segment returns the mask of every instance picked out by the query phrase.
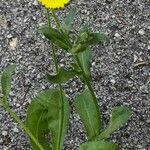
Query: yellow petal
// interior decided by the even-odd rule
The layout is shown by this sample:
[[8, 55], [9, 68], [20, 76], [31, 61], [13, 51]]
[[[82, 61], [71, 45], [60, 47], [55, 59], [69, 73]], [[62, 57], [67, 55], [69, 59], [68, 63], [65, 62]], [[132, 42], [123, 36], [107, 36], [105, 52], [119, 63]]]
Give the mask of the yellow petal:
[[69, 0], [38, 0], [47, 8], [51, 8], [52, 9], [58, 8], [62, 8], [66, 5], [65, 4], [69, 3]]

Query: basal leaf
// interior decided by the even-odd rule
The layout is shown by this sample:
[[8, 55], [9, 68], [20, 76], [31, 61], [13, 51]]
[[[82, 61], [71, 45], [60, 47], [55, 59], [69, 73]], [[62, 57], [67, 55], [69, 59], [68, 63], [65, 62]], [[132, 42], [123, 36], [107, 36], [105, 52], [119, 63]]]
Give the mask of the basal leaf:
[[90, 70], [91, 66], [91, 58], [92, 56], [91, 51], [92, 50], [88, 49], [82, 52], [77, 54], [77, 56], [79, 59], [81, 65], [86, 76], [90, 81], [91, 79], [91, 68]]
[[[58, 147], [62, 147], [65, 134], [67, 128], [69, 112], [68, 109], [69, 109], [68, 102], [64, 96], [64, 100], [65, 102], [64, 107], [63, 107], [60, 105], [61, 101], [60, 96], [60, 92], [61, 91], [52, 89], [50, 90], [46, 90], [43, 92], [42, 92], [35, 97], [32, 101], [27, 112], [27, 114], [26, 125], [35, 137], [44, 148], [45, 150], [49, 150], [53, 148], [54, 150]], [[35, 144], [31, 141], [31, 142], [33, 149], [34, 150], [38, 150], [38, 149]], [[64, 115], [64, 118], [62, 119], [61, 110], [63, 108], [63, 112], [67, 114]], [[44, 136], [46, 135], [51, 135], [51, 141]], [[63, 120], [63, 122], [62, 122], [59, 120]], [[53, 126], [53, 128], [49, 128], [52, 126]], [[55, 126], [52, 125], [56, 124], [55, 125]], [[52, 146], [50, 144], [51, 142]], [[55, 115], [58, 114], [60, 115]]]
[[88, 142], [84, 143], [80, 146], [79, 150], [118, 150], [118, 146], [115, 144], [111, 142], [103, 141], [94, 141], [92, 142]]
[[65, 50], [71, 49], [69, 48], [71, 47], [67, 34], [66, 36], [64, 32], [64, 34], [59, 31], [59, 30], [49, 27], [41, 27], [39, 30], [40, 34], [41, 33], [48, 39], [52, 42], [54, 43], [59, 47]]
[[68, 81], [68, 80], [72, 78], [77, 74], [76, 71], [72, 70], [65, 70], [64, 68], [60, 68], [58, 74], [54, 75], [51, 75], [47, 74], [47, 78], [50, 82], [55, 83], [64, 83]]
[[[61, 101], [62, 101], [60, 96], [61, 94], [57, 92], [57, 93], [54, 94], [54, 97], [57, 97], [57, 99], [53, 99], [55, 103], [56, 103], [58, 107], [59, 106], [59, 109], [56, 109], [57, 107], [54, 107], [48, 110], [50, 111], [48, 112], [50, 116], [48, 116], [52, 119], [49, 120], [48, 126], [52, 134], [52, 149], [56, 150], [60, 150], [63, 149], [63, 144], [64, 140], [68, 125], [69, 121], [69, 111], [70, 113], [69, 104], [67, 99], [63, 94], [63, 106], [62, 108], [61, 105]], [[61, 107], [63, 110], [62, 112]], [[62, 117], [63, 115], [63, 119]]]
[[107, 128], [101, 133], [99, 137], [102, 138], [108, 138], [110, 135], [111, 134], [116, 130], [120, 128], [123, 124], [127, 122], [131, 115], [132, 114], [130, 109], [128, 107], [122, 106], [117, 107], [113, 108], [110, 120], [108, 126], [109, 127], [105, 127]]
[[70, 31], [72, 29], [72, 25], [75, 17], [76, 15], [76, 8], [72, 8], [67, 15], [64, 22], [63, 27], [65, 29], [68, 31]]
[[79, 114], [80, 117], [82, 122], [83, 122], [84, 126], [86, 130], [88, 139], [90, 140], [94, 138], [98, 135], [100, 134], [101, 127], [100, 112], [97, 112], [97, 110], [95, 104], [94, 105], [92, 98], [93, 100], [93, 98], [90, 93], [89, 90], [86, 89], [85, 91], [76, 97], [75, 104], [74, 103], [75, 107], [75, 108]]
[[7, 98], [11, 89], [11, 85], [12, 75], [16, 67], [15, 65], [10, 65], [7, 67], [6, 68], [3, 72], [1, 78], [1, 84], [2, 90], [2, 94]]

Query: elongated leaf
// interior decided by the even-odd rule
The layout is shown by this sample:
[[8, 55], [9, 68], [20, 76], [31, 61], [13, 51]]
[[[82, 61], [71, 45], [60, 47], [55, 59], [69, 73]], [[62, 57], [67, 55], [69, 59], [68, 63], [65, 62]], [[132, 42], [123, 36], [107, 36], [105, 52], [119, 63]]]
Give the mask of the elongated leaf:
[[[53, 148], [51, 149], [58, 150], [56, 149], [60, 150], [63, 149], [63, 143], [66, 131], [68, 126], [69, 120], [69, 114], [70, 110], [69, 108], [69, 104], [66, 97], [64, 95], [63, 97], [63, 101], [64, 105], [63, 107], [63, 111], [61, 111], [61, 109], [57, 109], [54, 107], [53, 109], [49, 109], [49, 112], [51, 120], [49, 122], [49, 129], [51, 130], [52, 134], [52, 138], [53, 142], [52, 146]], [[58, 97], [60, 98], [57, 98], [57, 102], [56, 103], [55, 100], [54, 98], [54, 102], [61, 108], [61, 102], [60, 93], [55, 93], [55, 97]], [[62, 119], [62, 115], [63, 113], [63, 117]]]
[[78, 59], [79, 57], [80, 64], [81, 64], [85, 74], [90, 81], [91, 79], [91, 68], [90, 70], [91, 66], [91, 58], [92, 56], [91, 51], [92, 50], [88, 49], [82, 52], [77, 54]]
[[52, 42], [54, 43], [61, 48], [66, 50], [70, 49], [70, 45], [71, 46], [69, 41], [68, 36], [63, 34], [56, 29], [49, 27], [41, 27], [39, 30], [40, 34], [41, 33], [48, 39]]
[[[52, 89], [50, 90], [46, 90], [34, 98], [31, 103], [27, 112], [27, 114], [26, 125], [35, 137], [44, 148], [45, 150], [49, 150], [51, 149], [50, 142], [49, 140], [45, 138], [45, 135], [49, 135], [49, 133], [52, 137], [51, 140], [52, 146], [55, 150], [56, 147], [62, 147], [67, 127], [68, 121], [69, 112], [68, 110], [69, 108], [68, 103], [65, 97], [64, 98], [65, 104], [64, 108], [60, 105], [61, 101], [60, 96], [60, 92], [61, 91]], [[31, 140], [31, 142], [33, 149], [34, 150], [38, 150], [37, 146]], [[62, 119], [61, 110], [63, 108], [63, 113], [64, 112], [66, 113], [63, 117], [63, 119]], [[55, 124], [54, 128], [49, 128], [54, 124]], [[63, 120], [63, 122], [62, 122], [59, 120]], [[55, 115], [58, 114], [60, 115]]]
[[80, 146], [79, 150], [118, 150], [118, 146], [115, 144], [111, 142], [103, 141], [94, 141], [92, 142], [88, 142], [84, 143]]
[[47, 78], [48, 80], [53, 83], [64, 83], [68, 81], [68, 80], [72, 78], [77, 74], [76, 71], [72, 70], [65, 70], [64, 68], [60, 68], [58, 74], [54, 75], [49, 75], [48, 73]]
[[1, 77], [1, 81], [2, 93], [6, 98], [8, 97], [11, 87], [11, 83], [12, 75], [16, 67], [15, 65], [11, 65], [7, 67], [4, 71]]
[[76, 100], [74, 106], [75, 104], [75, 108], [79, 114], [80, 117], [82, 122], [83, 122], [84, 126], [86, 130], [88, 139], [90, 140], [100, 134], [101, 127], [100, 112], [97, 112], [96, 106], [95, 105], [93, 101], [93, 98], [90, 93], [89, 90], [85, 90], [85, 91], [76, 97]]
[[68, 31], [70, 31], [72, 28], [73, 21], [76, 15], [76, 8], [72, 8], [67, 15], [64, 22], [63, 27], [65, 29]]
[[113, 108], [111, 117], [108, 127], [104, 130], [105, 131], [101, 133], [99, 137], [102, 138], [108, 138], [110, 135], [111, 134], [116, 130], [120, 128], [123, 124], [127, 122], [131, 115], [132, 114], [130, 109], [124, 106], [121, 106]]

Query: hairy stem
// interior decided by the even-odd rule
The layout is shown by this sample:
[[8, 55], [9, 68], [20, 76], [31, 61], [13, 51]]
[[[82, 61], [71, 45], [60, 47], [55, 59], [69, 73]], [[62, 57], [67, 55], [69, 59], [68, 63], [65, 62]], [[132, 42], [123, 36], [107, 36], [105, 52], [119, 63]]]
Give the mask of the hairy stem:
[[48, 26], [51, 27], [50, 16], [49, 9], [47, 9], [47, 14]]
[[61, 27], [61, 23], [60, 23], [58, 18], [54, 10], [52, 10], [52, 16], [54, 19], [56, 23], [58, 29], [62, 28]]
[[57, 27], [62, 34], [66, 42], [69, 44], [70, 48], [72, 47], [72, 46], [69, 40], [67, 40], [69, 37], [64, 31], [62, 28], [61, 24], [55, 12], [55, 10], [52, 10], [52, 14], [51, 12], [52, 16], [53, 17]]
[[[60, 106], [61, 104], [61, 108], [60, 117], [61, 115], [60, 119], [61, 117], [60, 122], [60, 130], [59, 134], [60, 132], [59, 138], [59, 142], [61, 142], [62, 132], [63, 128], [64, 116], [64, 104], [63, 93], [63, 89], [61, 84], [57, 84], [59, 85], [60, 94], [61, 98], [61, 102]], [[51, 47], [52, 51], [52, 58], [55, 66], [56, 72], [57, 74], [59, 71], [59, 66], [57, 61], [56, 50], [56, 46], [52, 43]], [[54, 10], [52, 10], [52, 15], [56, 20], [57, 27], [59, 28], [62, 26], [58, 23], [60, 22], [58, 21], [56, 16], [54, 12]], [[51, 28], [50, 19], [49, 11], [46, 13], [48, 13], [47, 17], [48, 15], [48, 23]], [[61, 144], [62, 143], [59, 143], [59, 147], [57, 147], [57, 150], [60, 150]]]

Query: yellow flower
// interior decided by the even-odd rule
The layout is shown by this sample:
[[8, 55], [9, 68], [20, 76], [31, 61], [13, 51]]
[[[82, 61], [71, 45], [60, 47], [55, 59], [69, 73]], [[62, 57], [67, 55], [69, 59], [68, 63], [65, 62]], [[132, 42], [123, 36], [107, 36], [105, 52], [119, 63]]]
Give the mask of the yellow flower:
[[47, 8], [51, 8], [52, 9], [58, 8], [62, 8], [66, 5], [65, 4], [69, 3], [69, 0], [38, 0]]

